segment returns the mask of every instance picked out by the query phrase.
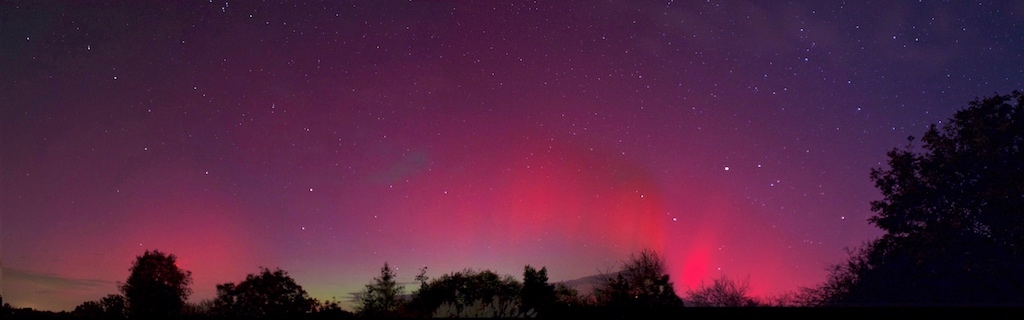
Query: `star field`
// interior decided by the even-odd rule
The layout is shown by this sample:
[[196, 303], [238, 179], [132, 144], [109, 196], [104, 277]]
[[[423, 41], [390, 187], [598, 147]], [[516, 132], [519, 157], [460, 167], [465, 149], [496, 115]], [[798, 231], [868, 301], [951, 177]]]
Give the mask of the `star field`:
[[192, 302], [213, 297], [217, 283], [238, 281], [261, 266], [283, 268], [317, 299], [344, 298], [370, 281], [385, 261], [397, 268], [399, 280], [411, 282], [423, 265], [431, 276], [471, 267], [520, 276], [523, 265], [546, 266], [553, 281], [572, 280], [612, 268], [631, 253], [648, 246], [664, 253], [677, 293], [723, 274], [749, 278], [755, 295], [779, 293], [824, 281], [825, 267], [846, 257], [844, 250], [881, 234], [867, 223], [871, 201], [880, 198], [867, 174], [884, 163], [886, 152], [947, 118], [976, 97], [1024, 89], [1024, 5], [1016, 1], [794, 2], [699, 1], [503, 2], [424, 1], [100, 3], [16, 1], [0, 4], [0, 121], [2, 125], [3, 301], [17, 306], [61, 311], [117, 291], [134, 257], [151, 248], [175, 254], [194, 278]]

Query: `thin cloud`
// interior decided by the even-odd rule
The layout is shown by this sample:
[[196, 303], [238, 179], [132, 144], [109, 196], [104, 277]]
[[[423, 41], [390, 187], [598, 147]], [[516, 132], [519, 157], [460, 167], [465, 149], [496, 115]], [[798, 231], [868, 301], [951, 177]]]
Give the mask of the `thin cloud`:
[[99, 279], [81, 279], [65, 277], [51, 273], [43, 273], [11, 268], [4, 268], [4, 280], [11, 282], [23, 282], [31, 285], [36, 286], [45, 291], [58, 290], [88, 290], [103, 287], [110, 287], [116, 285], [116, 281], [111, 281]]

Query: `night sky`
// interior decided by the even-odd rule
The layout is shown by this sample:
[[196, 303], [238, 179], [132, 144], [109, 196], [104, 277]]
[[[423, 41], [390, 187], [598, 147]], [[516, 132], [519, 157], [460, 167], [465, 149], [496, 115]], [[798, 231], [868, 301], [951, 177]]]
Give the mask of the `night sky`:
[[0, 6], [0, 86], [3, 301], [16, 306], [62, 311], [116, 292], [135, 257], [152, 248], [178, 255], [180, 267], [193, 272], [193, 302], [213, 297], [217, 283], [241, 281], [261, 266], [284, 269], [315, 298], [344, 300], [376, 276], [385, 261], [397, 268], [399, 280], [410, 283], [423, 265], [431, 277], [465, 268], [488, 269], [521, 277], [523, 265], [546, 266], [552, 281], [570, 280], [611, 270], [642, 247], [661, 251], [679, 294], [722, 274], [750, 280], [754, 295], [776, 294], [824, 281], [828, 265], [844, 261], [848, 249], [882, 234], [868, 223], [871, 201], [881, 198], [868, 173], [886, 162], [885, 153], [945, 119], [974, 99], [1024, 88], [1024, 1], [957, 1], [797, 1], [653, 1], [513, 2], [455, 1], [284, 3], [205, 1], [80, 2], [4, 1]]

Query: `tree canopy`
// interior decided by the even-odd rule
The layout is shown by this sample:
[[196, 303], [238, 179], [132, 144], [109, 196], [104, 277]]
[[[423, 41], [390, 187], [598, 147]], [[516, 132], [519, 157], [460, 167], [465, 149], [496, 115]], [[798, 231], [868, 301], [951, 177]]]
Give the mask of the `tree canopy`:
[[908, 147], [888, 152], [887, 168], [872, 169], [871, 178], [884, 197], [870, 204], [875, 215], [868, 220], [887, 233], [853, 252], [849, 261], [834, 268], [825, 284], [809, 290], [820, 304], [973, 305], [1024, 305], [1024, 276], [1019, 271], [1024, 269], [1024, 95], [1016, 91], [1009, 95], [998, 95], [974, 101], [940, 126], [932, 124], [920, 140], [921, 150], [914, 148], [915, 138], [910, 137]]
[[519, 304], [519, 298], [523, 285], [513, 277], [508, 275], [502, 276], [490, 270], [477, 271], [470, 269], [443, 275], [428, 282], [415, 292], [409, 306], [411, 312], [420, 315], [430, 316], [445, 303], [457, 311], [473, 306], [478, 301], [486, 307], [495, 307], [494, 302], [517, 305]]
[[1024, 250], [1019, 244], [1024, 243], [1024, 215], [1021, 211], [1024, 206], [1024, 149], [1024, 95], [1015, 91], [1012, 95], [996, 96], [971, 102], [970, 107], [960, 111], [940, 128], [932, 124], [922, 138], [924, 152], [895, 149], [889, 152], [888, 168], [875, 168], [870, 175], [885, 198], [872, 203], [872, 208], [877, 214], [869, 220], [887, 233], [886, 240], [904, 240], [931, 233], [951, 232], [976, 235], [992, 240], [994, 245], [1010, 250], [1011, 254], [1020, 255]]
[[293, 318], [300, 315], [314, 312], [319, 303], [314, 299], [284, 271], [277, 269], [272, 271], [263, 267], [259, 275], [249, 274], [240, 284], [228, 283], [217, 285], [217, 296], [213, 304], [214, 313], [230, 317], [252, 319], [272, 319], [288, 317]]
[[131, 268], [129, 278], [120, 287], [129, 308], [129, 314], [131, 318], [163, 319], [170, 318], [177, 318], [180, 314], [187, 298], [191, 293], [190, 285], [192, 281], [191, 272], [182, 270], [177, 266], [175, 255], [156, 251], [147, 251], [142, 255], [137, 257], [135, 262]]
[[128, 315], [127, 304], [124, 296], [111, 294], [97, 301], [87, 301], [75, 308], [72, 314], [79, 318], [88, 319], [107, 319], [112, 320], [123, 319], [127, 319]]
[[373, 279], [373, 283], [369, 284], [359, 293], [357, 297], [359, 304], [358, 313], [363, 316], [374, 318], [387, 317], [393, 317], [401, 301], [399, 299], [405, 287], [396, 282], [396, 275], [389, 265], [385, 263], [380, 272], [380, 276]]
[[528, 265], [524, 267], [523, 284], [521, 295], [522, 309], [526, 311], [533, 310], [539, 314], [546, 314], [557, 301], [555, 286], [548, 282], [547, 269], [543, 266], [539, 271]]
[[660, 254], [652, 250], [646, 249], [636, 254], [632, 255], [619, 272], [613, 274], [605, 275], [603, 282], [595, 289], [594, 294], [598, 304], [607, 306], [617, 310], [632, 312], [642, 311], [649, 312], [657, 312], [684, 306], [682, 300], [676, 295], [673, 285], [664, 269], [664, 262]]

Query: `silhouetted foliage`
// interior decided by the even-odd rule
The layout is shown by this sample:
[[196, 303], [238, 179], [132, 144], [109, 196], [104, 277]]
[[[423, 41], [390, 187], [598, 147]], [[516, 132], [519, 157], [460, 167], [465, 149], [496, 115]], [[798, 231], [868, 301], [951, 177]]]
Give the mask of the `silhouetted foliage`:
[[734, 280], [724, 275], [713, 280], [713, 283], [709, 287], [702, 282], [699, 288], [692, 290], [688, 290], [687, 294], [692, 305], [698, 307], [753, 307], [758, 305], [756, 300], [748, 296], [750, 288], [749, 285], [749, 277], [739, 281]]
[[425, 285], [429, 278], [427, 275], [426, 277], [427, 267], [425, 266], [420, 269], [420, 273], [415, 277], [415, 280], [420, 283], [421, 287]]
[[849, 256], [847, 260], [840, 264], [830, 266], [825, 282], [814, 287], [800, 288], [796, 298], [796, 304], [802, 306], [837, 306], [846, 304], [843, 300], [848, 300], [858, 281], [859, 276], [868, 272], [870, 267], [868, 258], [871, 253], [872, 244], [865, 244], [856, 250], [848, 252]]
[[518, 299], [503, 300], [496, 296], [486, 302], [480, 298], [471, 302], [458, 300], [454, 302], [444, 302], [435, 311], [432, 316], [435, 318], [532, 318], [536, 317], [536, 312], [532, 309], [524, 311]]
[[111, 294], [97, 301], [88, 301], [76, 307], [72, 313], [78, 318], [87, 319], [127, 319], [128, 315], [127, 304], [124, 296]]
[[524, 267], [523, 281], [523, 285], [521, 293], [521, 306], [524, 311], [534, 310], [537, 314], [546, 315], [557, 301], [555, 286], [548, 283], [547, 271], [545, 266], [538, 270], [528, 265]]
[[488, 270], [478, 272], [470, 269], [444, 275], [428, 282], [413, 294], [413, 298], [408, 305], [409, 312], [414, 316], [432, 316], [444, 302], [450, 303], [457, 311], [470, 306], [478, 301], [484, 302], [493, 302], [496, 297], [501, 303], [515, 300], [515, 304], [519, 303], [519, 298], [523, 285], [511, 276], [501, 276]]
[[667, 274], [665, 273], [663, 260], [657, 252], [645, 249], [637, 254], [631, 256], [620, 271], [612, 275], [606, 275], [603, 283], [594, 289], [594, 296], [597, 304], [608, 307], [617, 312], [624, 312], [628, 314], [663, 313], [683, 306], [683, 302], [676, 294]]
[[120, 289], [126, 300], [130, 317], [136, 319], [162, 319], [177, 318], [181, 313], [186, 300], [191, 291], [189, 287], [191, 283], [191, 272], [181, 270], [176, 264], [176, 257], [172, 254], [166, 254], [156, 250], [146, 252], [137, 258], [134, 264], [130, 269], [130, 275], [126, 282], [120, 285]]
[[761, 297], [756, 300], [757, 305], [763, 307], [803, 307], [810, 306], [801, 301], [801, 295], [799, 291], [786, 291], [786, 292], [771, 294]]
[[36, 320], [51, 320], [74, 319], [79, 319], [79, 317], [72, 313], [64, 311], [56, 312], [51, 311], [37, 310], [30, 308], [17, 308], [7, 305], [0, 314], [0, 319]]
[[107, 317], [105, 311], [98, 301], [86, 301], [78, 306], [74, 309], [73, 313], [76, 317], [84, 319], [106, 319]]
[[292, 318], [317, 311], [318, 302], [314, 299], [284, 271], [277, 269], [272, 271], [263, 267], [259, 275], [249, 274], [246, 279], [238, 284], [228, 283], [217, 285], [217, 296], [213, 303], [212, 309], [214, 314], [233, 318], [264, 319]]
[[333, 300], [331, 301], [323, 301], [318, 303], [312, 316], [306, 317], [309, 319], [334, 319], [332, 320], [354, 318], [356, 315], [341, 308], [338, 302]]
[[560, 318], [578, 316], [574, 313], [582, 307], [589, 306], [586, 297], [580, 295], [578, 291], [561, 283], [552, 284], [548, 282], [547, 271], [545, 267], [539, 271], [527, 265], [524, 269], [522, 294], [520, 298], [522, 302], [521, 310], [525, 312], [534, 311], [525, 315], [546, 318]]
[[554, 286], [555, 296], [557, 301], [556, 306], [562, 309], [570, 307], [580, 306], [588, 304], [588, 301], [586, 296], [580, 294], [578, 290], [562, 283], [556, 283]]
[[184, 307], [182, 313], [182, 319], [203, 319], [214, 318], [214, 299], [205, 299], [198, 302], [187, 302]]
[[888, 168], [873, 168], [871, 176], [884, 198], [871, 203], [875, 215], [868, 220], [887, 233], [880, 238], [868, 243], [852, 254], [847, 263], [833, 267], [826, 283], [803, 291], [812, 304], [839, 305], [1024, 305], [1024, 236], [1024, 95], [1016, 91], [1009, 95], [998, 95], [973, 102], [940, 127], [932, 125], [921, 139], [923, 150], [917, 153], [910, 144], [904, 150], [894, 149], [888, 153]]
[[357, 297], [360, 305], [357, 313], [362, 316], [374, 318], [389, 317], [394, 317], [397, 310], [401, 302], [399, 298], [404, 289], [404, 286], [398, 285], [395, 279], [396, 275], [386, 262], [381, 269], [381, 276], [373, 278], [373, 283], [366, 285], [365, 289], [359, 293]]

